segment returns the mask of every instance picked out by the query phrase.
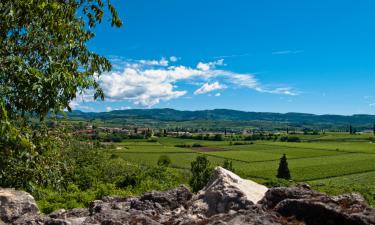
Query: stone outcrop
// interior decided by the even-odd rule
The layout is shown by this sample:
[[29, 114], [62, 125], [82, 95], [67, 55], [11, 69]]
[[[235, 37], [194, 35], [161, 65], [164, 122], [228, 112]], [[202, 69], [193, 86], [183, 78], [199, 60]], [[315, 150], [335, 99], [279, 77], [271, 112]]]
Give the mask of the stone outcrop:
[[210, 216], [222, 213], [227, 213], [230, 211], [236, 211], [250, 208], [250, 206], [255, 204], [263, 198], [268, 189], [268, 188], [249, 180], [245, 180], [233, 173], [218, 166], [215, 170], [208, 184], [195, 196], [191, 202], [192, 203], [190, 207], [192, 213], [194, 214], [203, 212], [205, 216]]
[[34, 199], [31, 195], [26, 192], [21, 191], [17, 191], [13, 189], [0, 189], [0, 220], [6, 223], [14, 221], [21, 217], [29, 215], [34, 215], [39, 213], [39, 210]]
[[368, 206], [359, 194], [347, 194], [339, 196], [330, 196], [311, 190], [308, 185], [301, 185], [290, 188], [267, 188], [254, 182], [245, 180], [230, 172], [221, 168], [217, 168], [207, 186], [194, 196], [184, 185], [166, 192], [151, 192], [139, 197], [106, 197], [100, 200], [93, 201], [87, 209], [60, 210], [48, 215], [41, 215], [32, 196], [27, 193], [10, 189], [0, 189], [0, 225], [6, 224], [85, 225], [118, 225], [122, 224], [129, 225], [137, 224], [162, 225], [278, 225], [282, 224], [301, 225], [370, 225], [375, 224], [375, 209]]

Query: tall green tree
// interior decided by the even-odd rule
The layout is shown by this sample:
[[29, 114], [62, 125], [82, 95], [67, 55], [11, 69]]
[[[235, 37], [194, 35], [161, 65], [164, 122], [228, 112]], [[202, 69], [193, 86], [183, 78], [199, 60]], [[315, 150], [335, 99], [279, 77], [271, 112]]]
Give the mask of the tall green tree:
[[235, 172], [235, 169], [233, 167], [232, 161], [227, 159], [225, 159], [223, 163], [223, 167], [222, 165], [223, 168], [228, 170], [232, 172]]
[[280, 158], [279, 167], [277, 173], [277, 178], [286, 179], [290, 179], [291, 177], [290, 172], [288, 166], [287, 158], [285, 154], [282, 154], [284, 155]]
[[58, 112], [66, 108], [70, 110], [69, 103], [80, 93], [86, 90], [93, 91], [93, 98], [103, 98], [104, 94], [98, 83], [98, 76], [104, 72], [111, 70], [111, 64], [107, 59], [93, 52], [88, 49], [87, 42], [94, 37], [94, 27], [108, 17], [112, 26], [120, 27], [122, 23], [117, 12], [109, 0], [0, 0], [0, 186], [25, 186], [24, 183], [20, 184], [16, 179], [28, 182], [39, 176], [39, 180], [44, 179], [35, 173], [37, 167], [46, 163], [49, 148], [48, 133], [42, 133], [29, 126], [28, 116], [38, 116], [41, 120], [50, 112]]
[[208, 182], [211, 176], [213, 169], [207, 157], [202, 155], [203, 156], [198, 156], [195, 161], [191, 162], [191, 168], [192, 176], [190, 181], [190, 185], [192, 188], [192, 192], [197, 192], [203, 188]]

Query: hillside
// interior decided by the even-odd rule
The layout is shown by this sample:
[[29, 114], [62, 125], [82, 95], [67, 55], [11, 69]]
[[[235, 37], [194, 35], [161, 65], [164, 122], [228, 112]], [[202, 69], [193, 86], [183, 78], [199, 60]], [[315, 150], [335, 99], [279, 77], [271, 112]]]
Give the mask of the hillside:
[[339, 115], [318, 115], [302, 113], [285, 113], [249, 112], [225, 109], [221, 109], [194, 111], [183, 111], [165, 108], [167, 109], [139, 109], [119, 110], [108, 112], [95, 113], [91, 112], [74, 111], [68, 114], [69, 119], [81, 119], [88, 120], [95, 119], [110, 122], [110, 121], [117, 122], [125, 120], [130, 121], [147, 121], [158, 122], [170, 124], [174, 122], [181, 124], [188, 121], [194, 127], [194, 122], [201, 121], [215, 123], [217, 127], [238, 127], [239, 125], [248, 126], [252, 126], [260, 128], [271, 127], [278, 128], [283, 127], [287, 124], [292, 127], [302, 127], [326, 129], [344, 129], [351, 124], [356, 126], [361, 129], [371, 129], [375, 121], [375, 115], [353, 115], [349, 116]]

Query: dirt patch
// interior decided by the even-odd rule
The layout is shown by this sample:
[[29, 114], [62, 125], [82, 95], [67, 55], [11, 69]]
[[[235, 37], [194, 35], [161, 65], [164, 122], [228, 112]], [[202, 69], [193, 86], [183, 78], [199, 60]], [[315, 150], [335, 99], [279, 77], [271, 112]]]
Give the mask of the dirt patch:
[[215, 152], [222, 151], [226, 151], [226, 150], [222, 148], [212, 147], [196, 147], [192, 148], [192, 149], [199, 152]]

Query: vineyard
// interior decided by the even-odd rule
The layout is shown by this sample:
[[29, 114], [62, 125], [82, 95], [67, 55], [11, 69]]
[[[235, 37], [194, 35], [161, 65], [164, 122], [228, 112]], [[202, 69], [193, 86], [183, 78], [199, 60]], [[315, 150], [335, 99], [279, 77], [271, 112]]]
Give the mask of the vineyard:
[[227, 141], [209, 141], [164, 137], [153, 140], [130, 140], [115, 144], [114, 148], [107, 150], [114, 157], [118, 157], [133, 163], [151, 165], [156, 165], [160, 155], [167, 155], [171, 160], [171, 166], [177, 170], [189, 170], [191, 162], [199, 155], [205, 154], [213, 165], [222, 165], [224, 160], [231, 160], [237, 173], [243, 177], [266, 183], [274, 179], [280, 158], [283, 153], [287, 156], [293, 182], [307, 182], [317, 189], [337, 194], [347, 191], [355, 191], [362, 192], [372, 202], [375, 195], [375, 144], [369, 141], [369, 137], [365, 135], [352, 136], [340, 134], [332, 134], [321, 136], [305, 136], [302, 142], [294, 143], [267, 141], [243, 142], [234, 144]]

